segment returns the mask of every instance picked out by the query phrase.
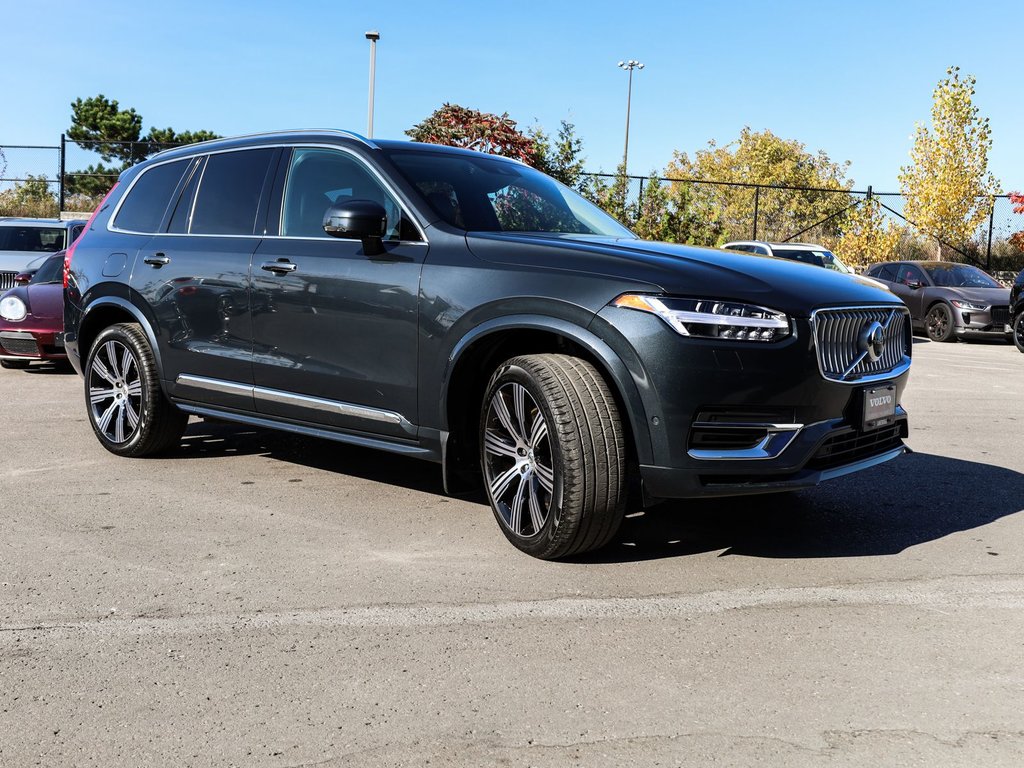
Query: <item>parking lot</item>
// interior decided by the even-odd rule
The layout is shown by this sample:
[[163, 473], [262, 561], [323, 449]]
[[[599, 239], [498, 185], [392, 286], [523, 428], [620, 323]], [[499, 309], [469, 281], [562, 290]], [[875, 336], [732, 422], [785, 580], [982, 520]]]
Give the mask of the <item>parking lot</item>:
[[935, 344], [918, 338], [905, 405], [911, 416], [910, 456], [814, 490], [791, 495], [671, 504], [630, 517], [610, 549], [575, 562], [545, 563], [520, 554], [504, 540], [483, 500], [446, 498], [437, 466], [319, 441], [195, 421], [173, 458], [130, 461], [103, 452], [88, 426], [77, 375], [49, 369], [0, 372], [4, 438], [0, 455], [0, 765], [386, 766], [863, 765], [1020, 766], [1024, 754], [1024, 355], [1003, 344]]

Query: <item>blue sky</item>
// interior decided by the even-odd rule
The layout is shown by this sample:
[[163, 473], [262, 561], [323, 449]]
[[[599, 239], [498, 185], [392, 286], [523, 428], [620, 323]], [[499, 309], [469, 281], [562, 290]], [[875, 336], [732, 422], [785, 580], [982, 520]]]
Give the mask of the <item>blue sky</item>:
[[[615, 66], [619, 59], [637, 58], [647, 66], [634, 77], [629, 171], [662, 170], [675, 150], [694, 152], [712, 138], [721, 143], [734, 139], [744, 125], [771, 131], [851, 163], [850, 173], [859, 187], [894, 192], [899, 166], [906, 163], [915, 121], [928, 120], [932, 89], [951, 63], [978, 77], [977, 105], [992, 121], [994, 144], [989, 163], [1006, 190], [1024, 187], [1022, 72], [1012, 64], [1024, 25], [1024, 4], [934, 1], [702, 2], [557, 2], [352, 2], [311, 0], [146, 4], [104, 1], [7, 2], [0, 31], [5, 58], [0, 115], [0, 144], [53, 144], [70, 123], [70, 101], [101, 93], [139, 111], [148, 127], [203, 128], [229, 135], [282, 128], [339, 127], [365, 132], [369, 48], [363, 32], [378, 28], [375, 136], [394, 139], [446, 101], [487, 111], [508, 112], [523, 128], [536, 122], [553, 134], [562, 118], [576, 123], [591, 170], [613, 170], [622, 153], [627, 76]], [[8, 152], [9, 174], [45, 170], [20, 166], [47, 159]]]

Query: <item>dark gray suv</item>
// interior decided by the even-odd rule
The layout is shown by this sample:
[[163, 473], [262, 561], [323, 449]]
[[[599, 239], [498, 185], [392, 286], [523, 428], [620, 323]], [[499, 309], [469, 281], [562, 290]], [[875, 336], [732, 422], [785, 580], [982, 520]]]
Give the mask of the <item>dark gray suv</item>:
[[895, 458], [903, 452], [907, 413], [898, 405], [910, 368], [910, 329], [905, 308], [891, 294], [843, 275], [741, 254], [643, 241], [569, 189], [522, 163], [464, 150], [403, 142], [369, 141], [348, 132], [285, 132], [218, 141], [166, 151], [125, 172], [66, 259], [66, 350], [85, 379], [85, 406], [99, 443], [120, 456], [144, 456], [176, 446], [190, 414], [285, 430], [440, 462], [447, 490], [483, 487], [503, 533], [517, 548], [541, 558], [564, 557], [603, 546], [615, 534], [628, 504], [671, 498], [751, 494], [803, 488]]

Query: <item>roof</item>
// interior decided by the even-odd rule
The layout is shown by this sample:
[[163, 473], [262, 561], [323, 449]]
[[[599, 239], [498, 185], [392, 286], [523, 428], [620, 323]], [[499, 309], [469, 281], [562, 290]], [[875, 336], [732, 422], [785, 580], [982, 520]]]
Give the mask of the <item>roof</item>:
[[0, 226], [38, 227], [43, 228], [67, 228], [75, 224], [84, 224], [86, 220], [70, 220], [52, 219], [34, 218], [0, 217]]

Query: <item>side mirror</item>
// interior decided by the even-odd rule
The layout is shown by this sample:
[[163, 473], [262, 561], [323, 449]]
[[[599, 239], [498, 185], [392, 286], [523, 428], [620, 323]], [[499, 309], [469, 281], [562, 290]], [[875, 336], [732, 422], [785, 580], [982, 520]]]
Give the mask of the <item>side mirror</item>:
[[379, 255], [384, 252], [382, 241], [387, 229], [387, 216], [384, 207], [375, 201], [360, 199], [352, 199], [331, 206], [326, 212], [323, 221], [323, 230], [331, 236], [343, 239], [357, 239], [362, 241], [364, 252], [369, 256]]
[[35, 273], [29, 272], [18, 273], [14, 278], [14, 284], [17, 286], [24, 286], [29, 284], [34, 274]]
[[913, 290], [917, 290], [923, 287], [921, 281], [911, 279], [906, 282], [907, 286]]

